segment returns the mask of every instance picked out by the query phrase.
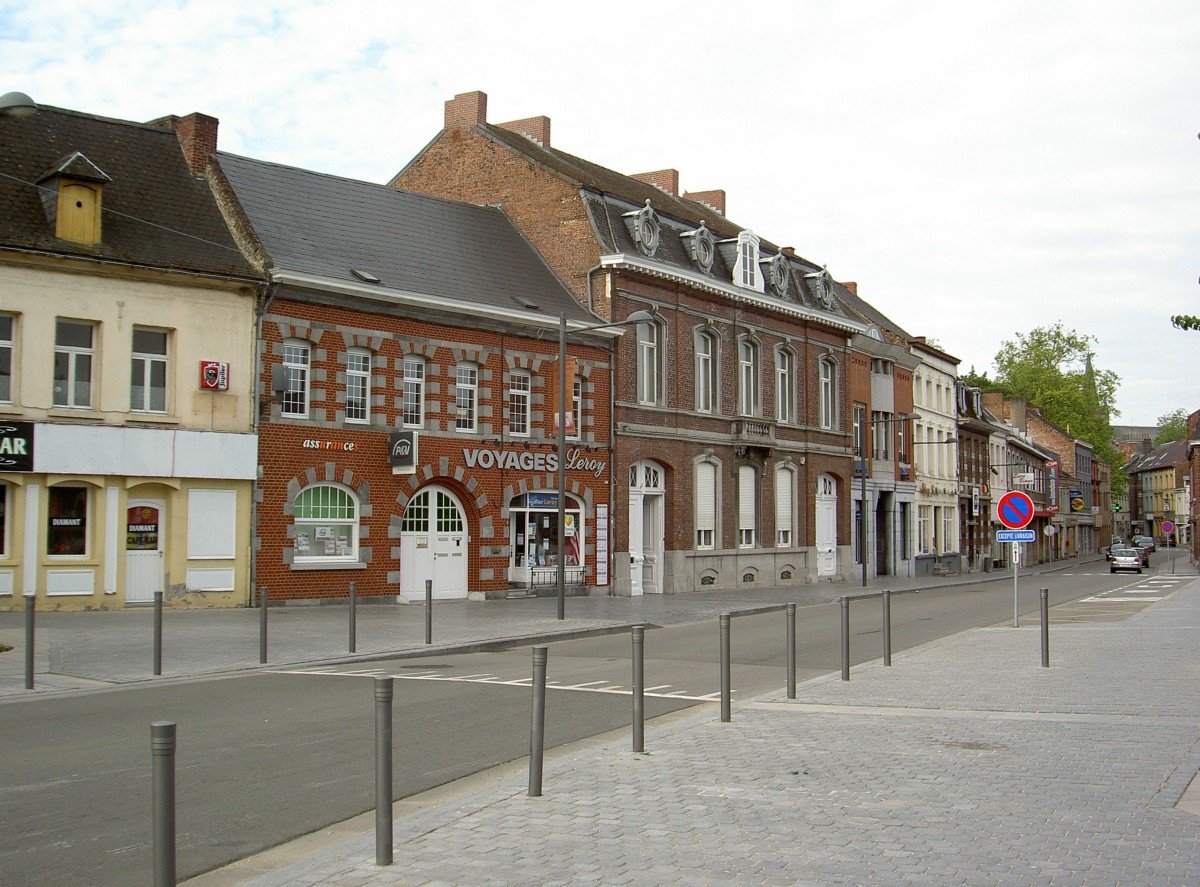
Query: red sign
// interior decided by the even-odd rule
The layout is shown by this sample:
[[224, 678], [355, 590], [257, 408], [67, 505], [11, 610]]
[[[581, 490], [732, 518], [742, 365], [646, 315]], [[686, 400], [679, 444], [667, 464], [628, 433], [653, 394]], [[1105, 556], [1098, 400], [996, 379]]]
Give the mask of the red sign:
[[1169, 520], [1163, 520], [1161, 524], [1161, 529], [1164, 534], [1169, 535], [1173, 533], [1175, 528], [1174, 523]]
[[1031, 521], [1034, 515], [1034, 505], [1031, 499], [1026, 493], [1019, 491], [1010, 491], [1001, 497], [997, 505], [997, 516], [1001, 523], [1007, 528], [1016, 530], [1025, 528]]

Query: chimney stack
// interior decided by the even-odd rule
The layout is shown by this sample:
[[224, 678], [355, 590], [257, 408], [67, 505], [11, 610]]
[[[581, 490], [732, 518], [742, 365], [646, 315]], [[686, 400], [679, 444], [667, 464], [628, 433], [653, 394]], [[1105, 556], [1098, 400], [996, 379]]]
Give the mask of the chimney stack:
[[845, 281], [847, 282], [842, 282], [842, 286], [849, 290], [853, 294], [857, 296], [858, 292], [857, 283], [854, 281]]
[[696, 192], [687, 192], [683, 194], [684, 199], [690, 200], [701, 203], [717, 212], [723, 216], [725, 215], [726, 201], [726, 191], [718, 189]]
[[658, 171], [632, 175], [631, 178], [657, 187], [675, 197], [679, 197], [679, 171], [672, 169], [666, 169]]
[[536, 116], [530, 118], [499, 124], [500, 128], [521, 134], [545, 148], [550, 148], [550, 140], [551, 122], [549, 117], [543, 116]]
[[194, 175], [203, 176], [206, 171], [208, 156], [217, 150], [219, 119], [204, 114], [193, 113], [182, 118], [175, 115], [170, 115], [151, 121], [149, 125], [158, 126], [174, 130], [189, 168]]
[[480, 91], [475, 91], [457, 95], [445, 103], [444, 127], [448, 129], [464, 127], [471, 127], [486, 123], [487, 105], [487, 95]]

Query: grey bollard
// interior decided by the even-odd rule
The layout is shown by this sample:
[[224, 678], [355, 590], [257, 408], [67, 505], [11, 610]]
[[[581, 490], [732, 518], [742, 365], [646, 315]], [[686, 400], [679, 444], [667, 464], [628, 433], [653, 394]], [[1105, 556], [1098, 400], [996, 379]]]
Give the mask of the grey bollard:
[[1048, 588], [1042, 588], [1039, 590], [1040, 598], [1041, 624], [1041, 663], [1042, 667], [1049, 668], [1049, 630], [1048, 607]]
[[883, 651], [883, 662], [884, 666], [891, 666], [892, 639], [891, 636], [891, 620], [890, 589], [882, 589]]
[[787, 673], [786, 678], [787, 698], [795, 699], [797, 694], [796, 689], [796, 615], [797, 605], [789, 602], [786, 606]]
[[840, 600], [841, 608], [841, 680], [850, 681], [850, 602], [848, 597], [843, 596]]
[[644, 639], [645, 625], [636, 625], [631, 628], [632, 638], [632, 670], [633, 688], [632, 692], [633, 720], [632, 732], [633, 752], [644, 752]]
[[382, 866], [391, 865], [393, 860], [392, 787], [393, 783], [392, 744], [393, 720], [392, 716], [393, 680], [392, 676], [378, 675], [374, 677], [376, 766], [375, 771], [375, 820], [376, 864]]
[[259, 646], [260, 664], [265, 664], [267, 660], [268, 638], [268, 612], [269, 594], [267, 586], [262, 586], [259, 591], [260, 624], [259, 627]]
[[731, 614], [725, 613], [719, 615], [720, 635], [720, 722], [731, 722], [731, 693], [730, 636]]
[[176, 748], [176, 722], [160, 721], [151, 723], [152, 753], [153, 887], [174, 887], [176, 880], [175, 756]]
[[159, 677], [162, 673], [162, 652], [163, 630], [163, 591], [155, 591], [154, 596], [154, 639], [153, 662], [153, 674]]
[[26, 595], [25, 600], [25, 678], [24, 687], [28, 690], [34, 689], [35, 616], [36, 610], [36, 599], [34, 595]]
[[425, 643], [428, 645], [432, 644], [432, 580], [428, 578], [425, 582]]
[[357, 614], [356, 610], [357, 606], [356, 583], [354, 580], [349, 583], [348, 596], [349, 609], [348, 612], [349, 633], [348, 644], [348, 652], [352, 653], [356, 652], [356, 628]]
[[529, 774], [528, 779], [528, 797], [540, 797], [542, 793], [542, 778], [545, 722], [547, 647], [533, 647], [533, 668]]

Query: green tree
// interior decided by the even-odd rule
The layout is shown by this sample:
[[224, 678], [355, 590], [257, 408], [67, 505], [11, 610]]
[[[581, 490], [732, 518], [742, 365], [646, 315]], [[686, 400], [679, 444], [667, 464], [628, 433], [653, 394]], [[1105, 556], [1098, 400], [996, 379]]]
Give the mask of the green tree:
[[1185, 315], [1177, 315], [1171, 317], [1172, 323], [1175, 327], [1184, 330], [1200, 330], [1200, 317]]
[[1187, 414], [1184, 409], [1180, 408], [1158, 417], [1159, 430], [1153, 441], [1156, 446], [1167, 443], [1184, 439], [1187, 433]]

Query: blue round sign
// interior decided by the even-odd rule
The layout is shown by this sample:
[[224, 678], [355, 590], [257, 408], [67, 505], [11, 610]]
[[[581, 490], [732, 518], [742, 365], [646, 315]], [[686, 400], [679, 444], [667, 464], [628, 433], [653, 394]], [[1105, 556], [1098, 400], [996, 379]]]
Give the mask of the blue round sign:
[[1034, 510], [1034, 505], [1028, 494], [1020, 491], [1010, 491], [1001, 497], [997, 505], [998, 518], [1005, 527], [1016, 530], [1025, 528], [1032, 521]]

